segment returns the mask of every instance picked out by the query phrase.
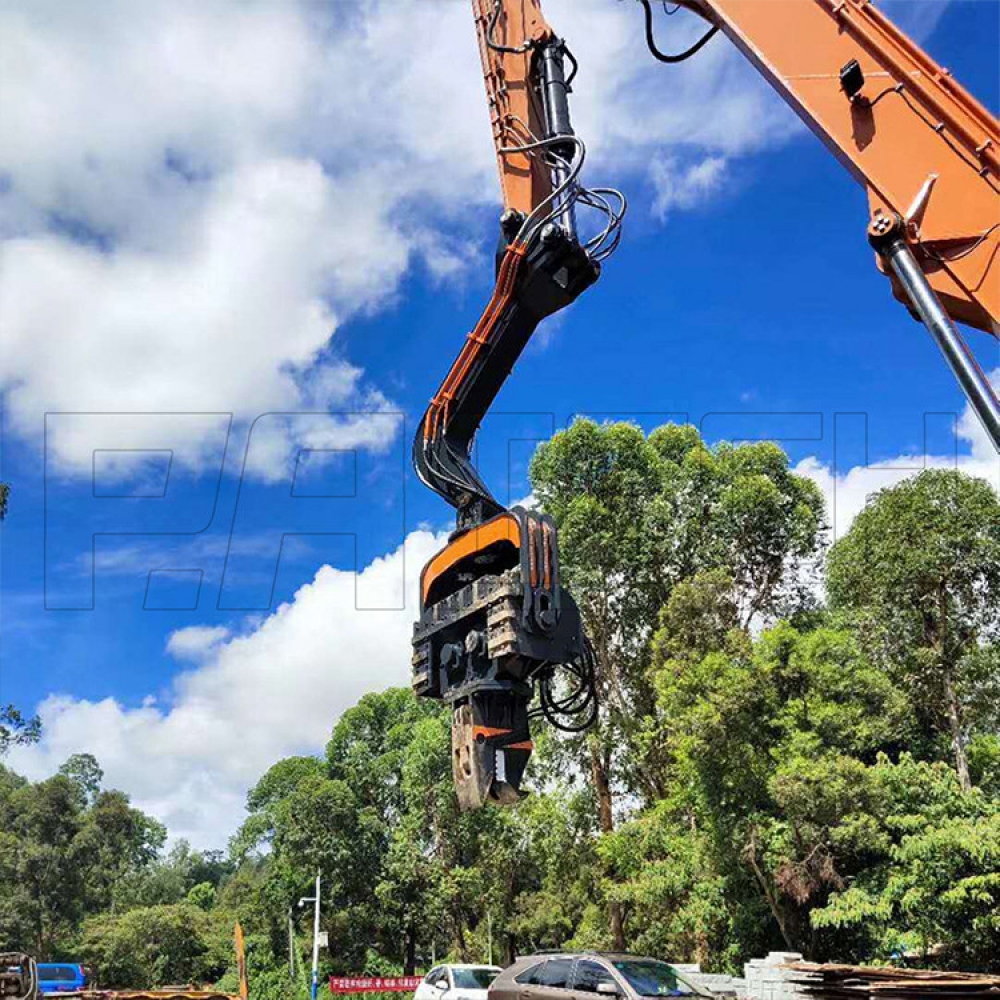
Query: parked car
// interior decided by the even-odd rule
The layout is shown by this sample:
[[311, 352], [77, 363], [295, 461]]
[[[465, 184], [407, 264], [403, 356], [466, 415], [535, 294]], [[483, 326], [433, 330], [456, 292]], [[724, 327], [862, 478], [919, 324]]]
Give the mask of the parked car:
[[79, 992], [85, 990], [88, 984], [87, 970], [83, 965], [72, 963], [38, 963], [37, 967], [40, 991], [43, 996], [58, 993]]
[[498, 966], [462, 964], [442, 964], [429, 971], [416, 990], [415, 1000], [487, 1000], [487, 992], [491, 984], [502, 970]]
[[595, 994], [627, 1000], [670, 997], [712, 997], [711, 992], [691, 982], [672, 966], [656, 959], [618, 953], [567, 953], [538, 954], [522, 957], [498, 976], [489, 989], [488, 1000], [594, 1000]]

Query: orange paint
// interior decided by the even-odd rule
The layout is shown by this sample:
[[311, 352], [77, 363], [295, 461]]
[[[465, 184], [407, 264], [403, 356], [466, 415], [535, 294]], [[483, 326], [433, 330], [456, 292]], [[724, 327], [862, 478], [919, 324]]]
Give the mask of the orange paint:
[[[533, 53], [529, 51], [512, 53], [499, 52], [487, 46], [487, 35], [496, 0], [471, 0], [478, 39], [494, 142], [496, 149], [504, 206], [527, 214], [551, 193], [551, 180], [548, 171], [538, 159], [523, 153], [502, 153], [501, 148], [524, 145], [530, 140], [528, 130], [540, 139], [544, 134], [544, 116], [531, 84]], [[554, 36], [542, 14], [539, 0], [499, 0], [502, 7], [492, 41], [505, 47], [518, 48], [526, 41], [539, 42]]]
[[471, 529], [438, 553], [426, 564], [421, 575], [421, 595], [425, 603], [431, 585], [442, 574], [463, 559], [500, 541], [507, 541], [519, 549], [521, 542], [520, 526], [515, 516], [511, 514], [503, 514], [475, 528]]
[[[870, 210], [904, 218], [932, 175], [934, 179], [923, 207], [908, 226], [907, 238], [930, 283], [953, 319], [995, 334], [1000, 333], [1000, 225], [1000, 191], [1000, 128], [997, 119], [918, 46], [866, 0], [681, 0], [682, 4], [719, 26], [867, 191]], [[858, 98], [849, 100], [840, 85], [840, 69], [856, 59], [866, 79]], [[811, 234], [808, 205], [778, 207], [781, 214], [801, 213], [803, 240], [822, 239], [822, 233]], [[859, 244], [865, 228], [859, 225]]]
[[488, 739], [509, 734], [513, 730], [507, 729], [482, 726], [474, 726], [472, 732], [473, 739], [480, 739], [478, 738]]

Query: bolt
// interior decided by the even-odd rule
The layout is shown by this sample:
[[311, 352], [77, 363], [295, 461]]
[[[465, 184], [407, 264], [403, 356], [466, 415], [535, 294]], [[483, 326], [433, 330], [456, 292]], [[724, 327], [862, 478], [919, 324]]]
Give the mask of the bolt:
[[564, 234], [560, 227], [552, 223], [548, 223], [543, 228], [541, 232], [541, 238], [544, 243], [551, 244], [556, 242], [562, 239]]

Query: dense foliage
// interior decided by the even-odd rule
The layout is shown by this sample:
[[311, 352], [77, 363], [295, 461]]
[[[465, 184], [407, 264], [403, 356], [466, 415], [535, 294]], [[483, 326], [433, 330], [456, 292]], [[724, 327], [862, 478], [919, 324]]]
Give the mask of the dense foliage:
[[531, 467], [536, 495], [559, 523], [563, 566], [597, 650], [600, 717], [595, 730], [575, 738], [540, 732], [528, 782], [536, 791], [516, 807], [459, 814], [451, 785], [447, 710], [397, 689], [369, 694], [335, 722], [323, 757], [293, 757], [275, 763], [248, 794], [246, 817], [225, 855], [196, 853], [180, 843], [164, 854], [164, 830], [106, 789], [93, 758], [73, 757], [57, 776], [34, 786], [0, 767], [0, 939], [50, 958], [74, 956], [93, 964], [105, 982], [133, 986], [218, 979], [232, 987], [231, 926], [238, 918], [247, 930], [252, 991], [260, 1000], [301, 997], [310, 931], [308, 912], [294, 907], [319, 872], [323, 885], [324, 972], [413, 972], [443, 958], [506, 961], [532, 948], [617, 946], [722, 970], [774, 948], [801, 950], [811, 958], [1000, 968], [1000, 504], [988, 486], [953, 472], [926, 472], [873, 497], [848, 534], [826, 553], [821, 496], [771, 443], [708, 448], [692, 427], [666, 426], [646, 436], [633, 425], [579, 422], [540, 448]]

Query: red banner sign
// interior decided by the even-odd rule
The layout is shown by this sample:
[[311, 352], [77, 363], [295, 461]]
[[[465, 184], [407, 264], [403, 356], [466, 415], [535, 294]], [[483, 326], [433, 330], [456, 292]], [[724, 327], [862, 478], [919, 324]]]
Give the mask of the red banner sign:
[[422, 981], [422, 977], [339, 977], [331, 976], [329, 980], [329, 987], [332, 994], [372, 993], [377, 992], [410, 992], [415, 990]]

